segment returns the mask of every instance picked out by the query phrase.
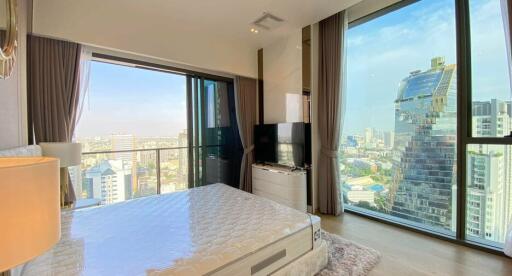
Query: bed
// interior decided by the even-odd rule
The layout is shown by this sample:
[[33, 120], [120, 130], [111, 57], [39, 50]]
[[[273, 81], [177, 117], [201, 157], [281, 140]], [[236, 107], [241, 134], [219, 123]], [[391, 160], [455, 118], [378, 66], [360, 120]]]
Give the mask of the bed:
[[270, 275], [314, 275], [327, 263], [327, 250], [325, 242], [320, 238], [320, 218], [300, 212], [266, 199], [235, 189], [223, 184], [214, 184], [181, 192], [141, 198], [111, 205], [62, 212], [62, 237], [59, 243], [49, 251], [26, 264], [23, 268], [22, 275]]

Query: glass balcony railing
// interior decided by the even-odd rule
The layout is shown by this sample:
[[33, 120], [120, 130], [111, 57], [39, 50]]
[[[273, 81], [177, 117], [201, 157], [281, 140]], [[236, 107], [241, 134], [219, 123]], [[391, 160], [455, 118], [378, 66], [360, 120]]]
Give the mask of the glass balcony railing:
[[69, 169], [78, 202], [95, 200], [98, 204], [109, 204], [146, 196], [184, 190], [188, 188], [188, 147], [175, 147], [171, 148], [162, 148], [127, 150], [92, 152], [83, 152], [81, 166]]

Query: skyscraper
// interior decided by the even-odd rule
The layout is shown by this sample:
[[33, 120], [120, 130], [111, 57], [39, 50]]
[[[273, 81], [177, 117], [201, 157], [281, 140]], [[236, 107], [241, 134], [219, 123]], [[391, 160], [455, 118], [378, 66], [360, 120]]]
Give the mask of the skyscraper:
[[487, 145], [479, 145], [477, 151], [469, 151], [468, 156], [467, 179], [467, 210], [466, 217], [467, 231], [468, 235], [498, 242], [504, 242], [507, 220], [505, 204], [506, 197], [504, 195], [506, 182], [505, 163], [504, 155], [500, 152], [495, 152]]
[[176, 190], [185, 190], [188, 186], [188, 149], [183, 147], [187, 147], [188, 143], [188, 135], [186, 129], [178, 134], [178, 147], [180, 147], [178, 155], [178, 182], [176, 185]]
[[[512, 154], [509, 146], [495, 145], [472, 145], [468, 150], [467, 185], [467, 235], [496, 242], [504, 242], [506, 228], [512, 213], [511, 201], [512, 195], [511, 187], [512, 173]], [[488, 101], [475, 101], [472, 105], [472, 135], [479, 137], [501, 137], [510, 133], [511, 127], [511, 103], [494, 99]]]
[[393, 216], [402, 218], [425, 225], [451, 230], [453, 225], [452, 218], [452, 201], [453, 191], [452, 187], [456, 187], [456, 65], [445, 65], [444, 58], [436, 57], [431, 60], [431, 68], [426, 71], [414, 71], [400, 83], [398, 94], [395, 104], [395, 131], [393, 157], [393, 177], [388, 199], [387, 210]]
[[475, 137], [501, 137], [510, 134], [511, 128], [511, 117], [510, 119], [511, 102], [507, 102], [494, 99], [490, 101], [476, 101], [472, 103], [472, 123], [473, 127], [472, 134]]
[[388, 149], [392, 148], [394, 144], [394, 132], [392, 131], [385, 131], [383, 134], [383, 139], [384, 147]]
[[114, 154], [114, 159], [123, 161], [123, 165], [130, 169], [131, 169], [132, 182], [132, 192], [138, 192], [138, 188], [137, 159], [137, 152], [129, 150], [135, 150], [135, 139], [133, 135], [129, 134], [112, 134], [111, 139], [112, 151], [127, 151], [129, 152], [119, 152]]

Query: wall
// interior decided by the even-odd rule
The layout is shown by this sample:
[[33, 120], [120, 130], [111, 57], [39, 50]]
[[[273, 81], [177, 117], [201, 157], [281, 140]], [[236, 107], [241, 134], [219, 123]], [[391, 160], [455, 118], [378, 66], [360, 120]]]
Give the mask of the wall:
[[17, 61], [15, 70], [10, 78], [4, 80], [0, 79], [0, 149], [10, 148], [25, 145], [27, 144], [26, 91], [26, 37], [29, 18], [30, 1], [26, 0], [18, 0], [18, 40]]
[[302, 30], [298, 29], [290, 35], [276, 41], [268, 46], [263, 48], [263, 69], [264, 91], [264, 117], [265, 123], [296, 122], [303, 122], [302, 103]]
[[311, 25], [311, 76], [310, 74], [311, 82], [311, 137], [312, 159], [311, 179], [312, 183], [312, 203], [313, 213], [317, 211], [318, 207], [318, 169], [317, 165], [321, 147], [320, 142], [320, 137], [318, 123], [318, 101], [319, 103], [318, 94], [318, 65], [319, 59], [318, 55], [319, 47], [319, 24], [317, 23]]
[[[197, 26], [190, 24], [182, 24], [178, 22], [189, 22], [176, 16], [166, 17], [150, 6], [141, 5], [141, 1], [119, 1], [90, 0], [84, 1], [52, 0], [34, 1], [34, 7], [33, 32], [38, 35], [67, 40], [98, 47], [165, 60], [170, 62], [198, 67], [209, 70], [252, 77], [257, 77], [257, 59], [256, 55], [257, 47], [252, 46], [245, 41], [226, 36], [223, 32], [214, 33], [196, 28], [205, 22], [198, 22]], [[174, 4], [183, 5], [179, 3], [160, 1], [163, 9]]]

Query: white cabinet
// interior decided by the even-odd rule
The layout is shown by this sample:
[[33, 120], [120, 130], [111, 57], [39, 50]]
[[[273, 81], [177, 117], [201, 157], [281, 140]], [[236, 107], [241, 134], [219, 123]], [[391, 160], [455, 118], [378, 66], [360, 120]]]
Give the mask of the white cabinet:
[[252, 186], [253, 194], [267, 198], [295, 209], [305, 212], [307, 211], [307, 176], [305, 171], [293, 171], [289, 169], [266, 165], [252, 164]]

